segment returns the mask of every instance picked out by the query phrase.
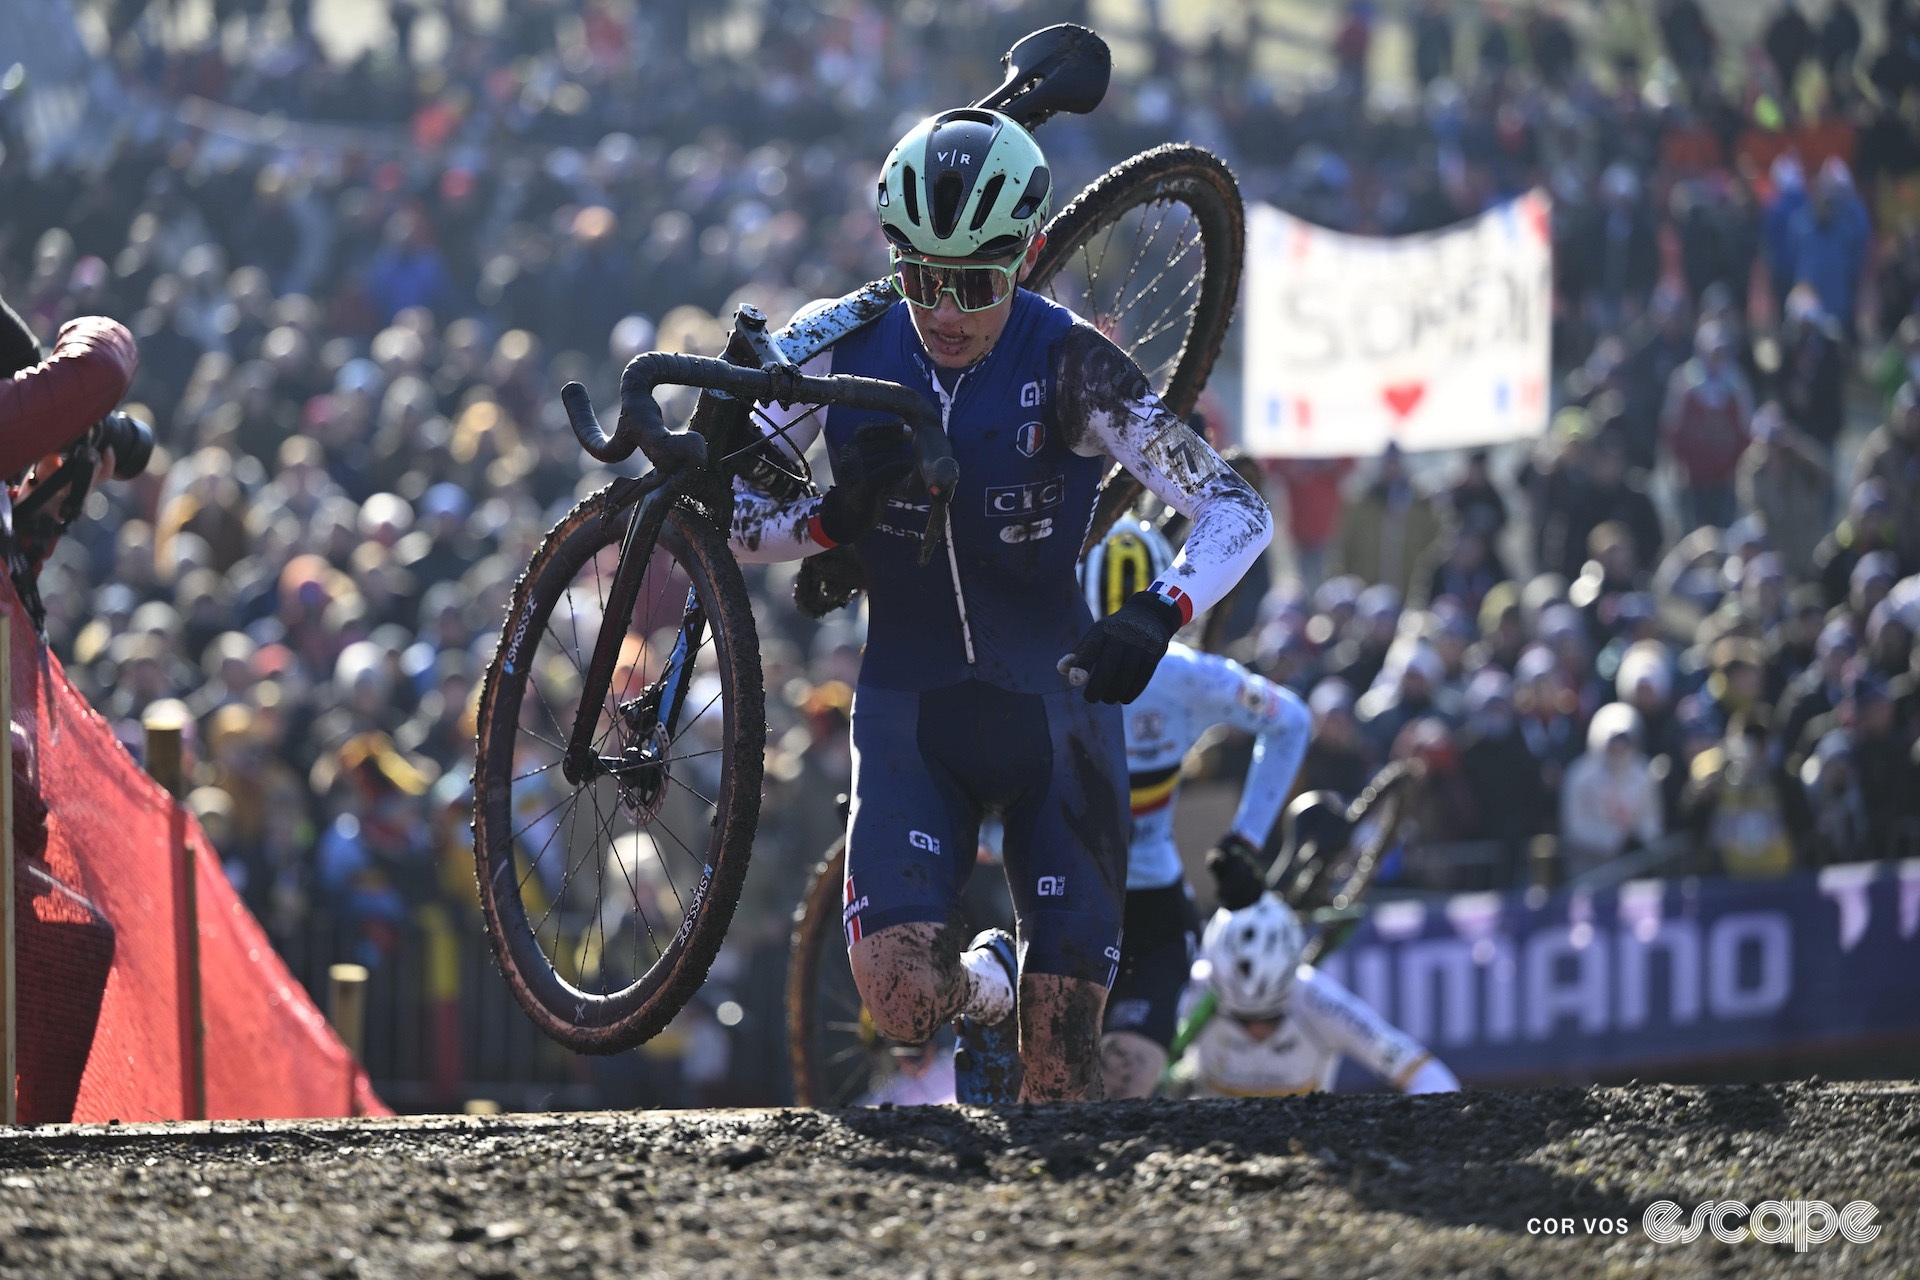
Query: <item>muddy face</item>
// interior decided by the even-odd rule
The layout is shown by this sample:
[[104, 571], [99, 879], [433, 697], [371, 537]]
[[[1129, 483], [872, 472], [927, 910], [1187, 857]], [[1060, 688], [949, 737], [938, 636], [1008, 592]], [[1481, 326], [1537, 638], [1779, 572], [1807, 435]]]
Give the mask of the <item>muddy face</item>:
[[[931, 309], [909, 304], [909, 311], [914, 328], [930, 358], [939, 367], [954, 369], [967, 368], [985, 357], [998, 341], [1010, 318], [1014, 294], [1010, 289], [1006, 298], [985, 310], [966, 312], [958, 306], [951, 291], [942, 291], [936, 306]], [[1018, 272], [1018, 278], [1024, 281], [1029, 274], [1044, 238], [1036, 238]], [[941, 265], [978, 266], [981, 262], [965, 259], [929, 258], [925, 260]]]

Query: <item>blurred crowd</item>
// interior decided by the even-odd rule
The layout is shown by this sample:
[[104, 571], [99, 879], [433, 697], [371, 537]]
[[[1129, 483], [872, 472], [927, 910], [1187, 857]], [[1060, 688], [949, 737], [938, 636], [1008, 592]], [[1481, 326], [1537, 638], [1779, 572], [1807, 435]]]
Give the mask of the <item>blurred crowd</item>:
[[[195, 728], [192, 804], [245, 896], [279, 939], [326, 919], [352, 922], [362, 958], [382, 964], [426, 921], [473, 929], [468, 820], [475, 697], [512, 584], [544, 529], [603, 478], [565, 431], [556, 388], [577, 377], [607, 400], [624, 359], [642, 349], [716, 351], [732, 307], [751, 299], [779, 320], [809, 298], [846, 292], [885, 268], [870, 209], [876, 165], [908, 122], [990, 88], [998, 54], [1029, 28], [1076, 14], [1030, 4], [767, 3], [724, 25], [685, 1], [517, 0], [492, 28], [450, 3], [441, 53], [328, 63], [309, 33], [309, 5], [217, 0], [216, 14], [248, 39], [179, 46], [159, 0], [96, 5], [121, 80], [147, 101], [195, 96], [260, 113], [260, 129], [192, 130], [163, 111], [89, 162], [36, 172], [19, 117], [0, 96], [0, 291], [44, 336], [77, 313], [123, 318], [141, 342], [137, 400], [162, 441], [146, 477], [96, 494], [41, 576], [51, 640], [74, 680], [136, 745], [140, 718], [163, 699], [183, 702]], [[1354, 794], [1392, 756], [1427, 760], [1421, 845], [1478, 848], [1486, 888], [1579, 876], [1641, 851], [1701, 870], [1754, 876], [1914, 851], [1920, 686], [1911, 655], [1920, 623], [1920, 393], [1920, 29], [1903, 0], [1885, 0], [1882, 42], [1864, 47], [1848, 0], [1794, 23], [1786, 4], [1755, 50], [1726, 49], [1694, 0], [1465, 7], [1425, 0], [1409, 6], [1419, 93], [1382, 107], [1367, 80], [1380, 14], [1364, 2], [1342, 10], [1328, 85], [1283, 95], [1256, 71], [1257, 6], [1221, 7], [1235, 22], [1198, 47], [1144, 31], [1145, 71], [1121, 76], [1098, 114], [1049, 123], [1042, 139], [1068, 190], [1142, 146], [1188, 136], [1228, 158], [1247, 193], [1349, 231], [1394, 234], [1439, 227], [1537, 185], [1554, 192], [1556, 418], [1529, 456], [1461, 457], [1441, 487], [1402, 457], [1271, 465], [1269, 495], [1292, 537], [1235, 641], [1241, 657], [1310, 698], [1316, 726], [1302, 784]], [[859, 619], [807, 623], [789, 606], [784, 575], [751, 571], [768, 674], [769, 782], [752, 880], [720, 963], [648, 1097], [762, 1102], [779, 1094], [780, 989], [790, 912], [808, 868], [836, 834]], [[421, 9], [392, 0], [404, 50]], [[730, 1041], [712, 1014], [733, 1001]]]

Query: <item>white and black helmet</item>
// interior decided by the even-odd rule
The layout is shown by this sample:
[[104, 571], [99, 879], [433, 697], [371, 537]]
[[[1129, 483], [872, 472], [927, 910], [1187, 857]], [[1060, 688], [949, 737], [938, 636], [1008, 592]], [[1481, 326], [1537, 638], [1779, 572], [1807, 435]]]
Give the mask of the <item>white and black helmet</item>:
[[1305, 947], [1305, 933], [1294, 912], [1271, 893], [1264, 893], [1254, 904], [1237, 911], [1217, 910], [1204, 931], [1201, 954], [1211, 968], [1209, 979], [1220, 1009], [1230, 1016], [1248, 1018], [1278, 1017], [1290, 991]]
[[1051, 202], [1051, 174], [1040, 148], [1026, 129], [1002, 113], [972, 107], [943, 112], [916, 125], [893, 149], [884, 166], [877, 195], [877, 209], [885, 236], [898, 249], [931, 257], [1005, 259], [1024, 248], [1044, 224]]

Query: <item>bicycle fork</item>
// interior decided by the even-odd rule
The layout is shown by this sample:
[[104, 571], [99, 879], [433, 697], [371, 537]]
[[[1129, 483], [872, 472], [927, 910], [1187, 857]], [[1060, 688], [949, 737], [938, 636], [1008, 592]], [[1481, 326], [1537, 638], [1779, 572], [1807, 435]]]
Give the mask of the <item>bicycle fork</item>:
[[614, 711], [626, 731], [624, 747], [617, 756], [602, 756], [595, 744], [595, 736], [643, 581], [668, 513], [682, 486], [672, 478], [643, 496], [633, 507], [576, 712], [561, 771], [571, 785], [579, 786], [601, 776], [614, 776], [634, 808], [650, 819], [666, 791], [666, 752], [679, 729], [697, 652], [704, 640], [707, 618], [693, 587], [689, 588], [676, 642], [662, 671], [639, 696], [621, 703]]

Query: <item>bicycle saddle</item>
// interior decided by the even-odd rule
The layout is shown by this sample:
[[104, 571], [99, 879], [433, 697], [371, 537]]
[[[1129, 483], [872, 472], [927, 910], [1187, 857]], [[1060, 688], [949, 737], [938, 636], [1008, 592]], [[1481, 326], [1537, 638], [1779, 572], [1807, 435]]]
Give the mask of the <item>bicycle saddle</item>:
[[1034, 32], [1017, 42], [1002, 59], [1008, 74], [1001, 85], [973, 106], [1003, 112], [1031, 130], [1056, 113], [1088, 114], [1102, 102], [1111, 77], [1111, 52], [1105, 41], [1089, 28], [1063, 23]]

